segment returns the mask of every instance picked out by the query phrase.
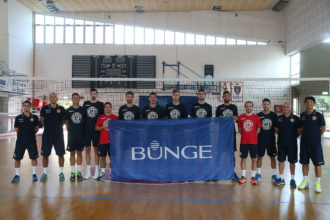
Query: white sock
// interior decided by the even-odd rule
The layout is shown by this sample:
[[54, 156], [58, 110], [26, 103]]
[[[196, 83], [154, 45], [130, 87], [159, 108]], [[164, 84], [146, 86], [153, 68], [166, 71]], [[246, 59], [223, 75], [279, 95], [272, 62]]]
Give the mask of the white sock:
[[252, 171], [251, 174], [252, 177], [255, 177], [256, 173], [256, 171]]
[[272, 169], [273, 175], [276, 175], [276, 169]]
[[291, 175], [291, 179], [294, 180], [295, 179], [295, 175]]
[[307, 181], [305, 182], [308, 182], [308, 176], [303, 176], [303, 179]]
[[98, 172], [99, 168], [99, 166], [97, 165], [95, 165], [95, 171]]
[[62, 173], [63, 173], [63, 167], [59, 167], [59, 172]]
[[316, 182], [320, 183], [321, 179], [321, 178], [316, 177]]
[[36, 172], [37, 166], [32, 166], [32, 174], [36, 174]]
[[101, 170], [104, 174], [105, 172], [105, 168], [101, 168]]
[[280, 179], [283, 179], [283, 175], [281, 174], [279, 175]]
[[46, 174], [47, 174], [47, 168], [43, 168], [43, 173]]
[[261, 168], [257, 168], [257, 173], [260, 174], [261, 174]]
[[77, 165], [78, 172], [81, 172], [81, 165]]
[[71, 172], [75, 172], [75, 166], [71, 166]]
[[86, 170], [86, 172], [90, 174], [90, 172], [91, 166], [89, 165], [87, 165]]
[[20, 168], [15, 168], [16, 175], [18, 175], [19, 177], [20, 173]]
[[246, 170], [242, 170], [242, 176], [245, 177], [246, 175]]

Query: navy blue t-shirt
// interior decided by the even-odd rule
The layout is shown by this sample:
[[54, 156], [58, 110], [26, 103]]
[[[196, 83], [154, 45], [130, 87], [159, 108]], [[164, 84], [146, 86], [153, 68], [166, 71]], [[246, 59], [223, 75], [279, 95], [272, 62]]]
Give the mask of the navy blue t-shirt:
[[287, 117], [283, 114], [278, 117], [278, 123], [274, 126], [279, 129], [278, 130], [278, 146], [281, 147], [288, 147], [297, 146], [297, 141], [298, 129], [300, 126], [300, 121], [299, 117], [291, 113], [291, 115]]
[[37, 116], [31, 113], [30, 112], [30, 116], [28, 117], [23, 113], [17, 116], [16, 115], [14, 126], [16, 128], [18, 128], [17, 138], [17, 142], [31, 143], [36, 141], [36, 137], [35, 128], [37, 126], [39, 126], [39, 120]]
[[172, 103], [170, 103], [166, 105], [165, 110], [165, 116], [169, 119], [187, 118], [187, 112], [186, 107], [185, 105], [181, 103], [179, 105], [175, 105]]
[[262, 125], [260, 133], [258, 135], [258, 143], [265, 143], [265, 144], [273, 142], [274, 139], [275, 141], [275, 132], [274, 127], [277, 125], [278, 121], [278, 116], [273, 112], [268, 113], [270, 114], [265, 114], [262, 112], [261, 112], [257, 114], [260, 118], [261, 124]]
[[144, 107], [144, 109], [142, 111], [142, 118], [145, 119], [151, 120], [154, 119], [161, 119], [165, 117], [164, 109], [161, 106], [157, 105], [156, 107], [152, 108], [148, 105], [149, 106]]
[[84, 121], [83, 114], [84, 116], [84, 111], [83, 107], [79, 106], [78, 108], [73, 108], [73, 106], [72, 106], [66, 110], [65, 115], [65, 120], [69, 121], [68, 122], [68, 132], [70, 136], [78, 137], [83, 135], [84, 127]]
[[191, 117], [194, 118], [199, 118], [212, 117], [212, 108], [210, 104], [206, 103], [202, 104], [196, 103], [192, 105], [191, 110]]
[[311, 114], [307, 114], [306, 112], [301, 113], [300, 118], [301, 126], [303, 130], [301, 139], [301, 143], [306, 143], [312, 145], [317, 145], [321, 146], [321, 137], [320, 133], [321, 127], [325, 126], [326, 125], [324, 117], [321, 113], [314, 110]]
[[83, 105], [84, 111], [85, 126], [85, 130], [90, 132], [93, 131], [94, 133], [95, 129], [95, 125], [98, 117], [99, 116], [104, 114], [104, 103], [99, 101], [93, 103], [89, 101], [85, 101]]
[[128, 107], [126, 104], [120, 107], [118, 113], [119, 111], [119, 120], [136, 120], [141, 118], [140, 108], [135, 105], [131, 106], [133, 107]]
[[238, 115], [238, 113], [237, 106], [233, 104], [231, 104], [227, 106], [223, 104], [221, 105], [219, 105], [216, 110], [216, 117], [222, 116], [227, 117], [239, 116]]
[[53, 137], [59, 137], [63, 135], [63, 125], [64, 121], [65, 111], [64, 107], [58, 105], [57, 104], [55, 108], [52, 108], [50, 104], [46, 106], [45, 106], [41, 109], [40, 116], [45, 118], [44, 119], [44, 130], [43, 134], [44, 136]]

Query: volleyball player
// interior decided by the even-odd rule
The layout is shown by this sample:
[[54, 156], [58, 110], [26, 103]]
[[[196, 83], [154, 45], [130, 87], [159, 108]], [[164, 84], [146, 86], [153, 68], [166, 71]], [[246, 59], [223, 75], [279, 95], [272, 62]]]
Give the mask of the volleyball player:
[[126, 104], [121, 106], [119, 109], [119, 120], [135, 120], [140, 119], [140, 108], [137, 106], [133, 104], [134, 94], [132, 91], [127, 91], [125, 97], [126, 95]]
[[104, 110], [104, 104], [101, 102], [97, 100], [98, 95], [98, 91], [96, 89], [92, 88], [91, 90], [90, 88], [90, 99], [89, 101], [85, 101], [83, 105], [84, 110], [85, 126], [85, 130], [84, 135], [86, 151], [86, 172], [85, 179], [87, 179], [91, 178], [91, 165], [90, 167], [91, 161], [91, 147], [93, 144], [94, 157], [95, 167], [95, 171], [93, 179], [97, 179], [98, 175], [99, 166], [98, 148], [99, 132], [95, 131], [95, 127], [96, 121], [98, 116], [103, 114]]
[[172, 92], [172, 103], [168, 103], [165, 108], [165, 117], [169, 119], [187, 118], [187, 112], [186, 107], [184, 104], [180, 103], [180, 92], [179, 90], [175, 88]]
[[[84, 121], [83, 114], [84, 116], [84, 111], [83, 107], [79, 106], [80, 98], [79, 93], [72, 93], [72, 99], [73, 105], [66, 110], [65, 115], [65, 122], [68, 132], [68, 140], [67, 149], [70, 153], [71, 176], [70, 179], [71, 181], [75, 181], [76, 175], [77, 174], [77, 180], [82, 182], [83, 178], [81, 173], [82, 157], [82, 152], [84, 149], [83, 135], [84, 127]], [[77, 162], [77, 173], [75, 171], [75, 165]], [[77, 154], [77, 159], [75, 158]]]
[[267, 149], [267, 153], [270, 158], [271, 162], [272, 173], [271, 182], [275, 182], [278, 178], [276, 174], [276, 158], [277, 154], [276, 145], [275, 132], [274, 128], [278, 121], [278, 117], [274, 112], [270, 111], [271, 103], [270, 99], [265, 98], [262, 102], [263, 111], [257, 114], [260, 118], [262, 127], [260, 132], [258, 136], [258, 152], [257, 169], [257, 173], [256, 177], [257, 181], [261, 181], [262, 178], [261, 173], [262, 164], [262, 160], [265, 154], [266, 149]]
[[[112, 105], [109, 101], [104, 104], [104, 114], [99, 116], [96, 123], [95, 130], [100, 131], [99, 148], [99, 154], [100, 160], [101, 172], [97, 179], [98, 180], [104, 180], [105, 176], [106, 158], [107, 154], [108, 155], [110, 159], [110, 148], [109, 131], [108, 122], [111, 120], [118, 120], [118, 117], [112, 114]], [[111, 161], [110, 163], [110, 171], [111, 169]]]
[[205, 102], [205, 91], [202, 89], [200, 89], [197, 94], [198, 100], [198, 102], [192, 105], [191, 110], [191, 118], [199, 118], [212, 117], [212, 109], [211, 105]]
[[158, 119], [163, 119], [164, 117], [164, 109], [160, 106], [157, 103], [157, 94], [153, 92], [152, 91], [149, 95], [149, 105], [145, 107], [144, 108], [142, 112], [142, 118], [145, 119], [149, 120]]
[[299, 186], [298, 189], [302, 190], [308, 187], [309, 162], [311, 158], [314, 166], [316, 179], [315, 182], [315, 192], [320, 193], [321, 191], [321, 172], [322, 174], [321, 166], [324, 165], [323, 150], [322, 151], [321, 137], [324, 133], [326, 128], [325, 123], [324, 117], [321, 113], [314, 110], [315, 102], [315, 98], [311, 96], [306, 97], [304, 101], [306, 110], [300, 116], [302, 132], [300, 147], [300, 162], [303, 166], [302, 165], [303, 176], [303, 180]]
[[50, 103], [42, 108], [40, 114], [40, 119], [41, 123], [44, 128], [42, 139], [42, 143], [41, 154], [43, 157], [43, 173], [40, 179], [41, 183], [47, 181], [47, 169], [49, 161], [49, 156], [51, 153], [53, 145], [59, 160], [59, 180], [64, 182], [65, 178], [63, 173], [64, 161], [65, 150], [64, 141], [63, 130], [65, 111], [64, 107], [57, 104], [58, 99], [57, 94], [53, 92], [49, 95], [49, 99]]
[[32, 166], [32, 181], [38, 181], [38, 178], [36, 174], [38, 152], [36, 140], [36, 134], [39, 129], [39, 122], [38, 117], [30, 112], [31, 108], [31, 102], [25, 100], [22, 104], [23, 113], [17, 116], [16, 115], [14, 126], [17, 136], [15, 148], [13, 158], [15, 161], [15, 168], [16, 174], [12, 180], [12, 183], [17, 183], [20, 179], [20, 171], [21, 161], [23, 158], [26, 149], [28, 150], [29, 156], [31, 160]]
[[257, 136], [260, 131], [261, 124], [259, 116], [255, 115], [253, 112], [253, 102], [247, 101], [245, 104], [245, 113], [239, 116], [238, 121], [238, 127], [241, 134], [240, 155], [241, 159], [241, 163], [242, 177], [237, 181], [241, 184], [246, 183], [246, 160], [249, 152], [252, 161], [251, 165], [252, 175], [250, 180], [252, 184], [257, 184], [258, 182], [255, 177], [256, 173], [256, 162], [258, 155], [258, 141]]

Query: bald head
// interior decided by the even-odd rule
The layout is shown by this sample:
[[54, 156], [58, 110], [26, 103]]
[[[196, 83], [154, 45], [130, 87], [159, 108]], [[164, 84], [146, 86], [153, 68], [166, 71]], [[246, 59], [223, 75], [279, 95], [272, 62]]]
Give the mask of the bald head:
[[50, 104], [56, 104], [58, 100], [57, 94], [54, 92], [53, 92], [49, 94], [49, 98]]
[[291, 107], [290, 103], [286, 102], [282, 105], [282, 109], [283, 113], [287, 115], [287, 114], [291, 114]]

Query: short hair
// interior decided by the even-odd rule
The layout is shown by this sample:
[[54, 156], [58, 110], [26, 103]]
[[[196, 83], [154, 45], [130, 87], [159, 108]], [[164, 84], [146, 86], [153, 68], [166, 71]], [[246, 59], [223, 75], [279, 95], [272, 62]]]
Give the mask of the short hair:
[[223, 97], [225, 94], [229, 94], [230, 96], [230, 92], [227, 90], [223, 92]]
[[104, 106], [109, 105], [112, 107], [112, 106], [111, 102], [106, 102], [105, 101]]
[[72, 92], [72, 97], [75, 96], [79, 96], [80, 98], [80, 95], [78, 93], [74, 92], [73, 94]]
[[96, 92], [98, 95], [98, 93], [97, 89], [93, 88], [90, 89], [90, 94], [92, 92]]
[[179, 93], [181, 92], [176, 88], [175, 87], [172, 91], [172, 94]]
[[199, 88], [198, 93], [200, 92], [204, 92], [205, 93], [204, 89], [200, 89]]
[[134, 98], [134, 93], [132, 91], [128, 91], [127, 90], [126, 95], [132, 95]]
[[266, 98], [265, 97], [262, 101], [263, 104], [263, 102], [267, 102], [271, 103], [270, 99]]
[[309, 100], [313, 101], [314, 104], [316, 101], [314, 97], [312, 96], [307, 96], [306, 98], [305, 96], [304, 103], [305, 103]]
[[22, 104], [23, 106], [26, 102], [27, 103], [31, 106], [32, 105], [30, 101], [29, 100], [25, 100]]
[[158, 95], [154, 92], [150, 92], [149, 97], [152, 95], [153, 95], [157, 96]]
[[245, 108], [246, 106], [246, 104], [251, 103], [253, 107], [254, 105], [252, 101], [246, 101], [244, 105]]

